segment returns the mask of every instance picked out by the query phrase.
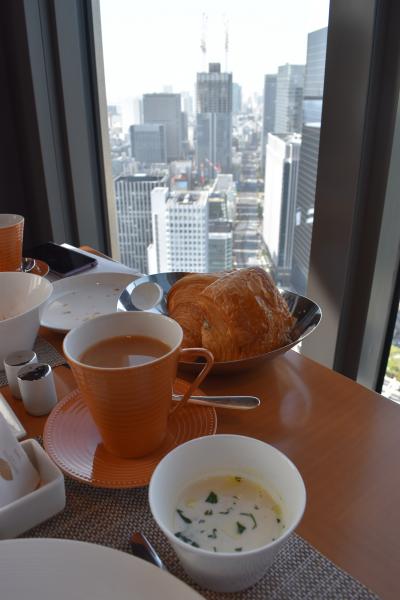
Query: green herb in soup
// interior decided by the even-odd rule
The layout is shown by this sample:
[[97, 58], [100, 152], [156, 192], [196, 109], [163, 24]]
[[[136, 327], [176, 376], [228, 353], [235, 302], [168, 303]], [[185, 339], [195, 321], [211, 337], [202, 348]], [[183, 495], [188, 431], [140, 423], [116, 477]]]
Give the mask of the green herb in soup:
[[244, 477], [236, 475], [222, 475], [197, 481], [184, 490], [180, 497], [176, 510], [174, 526], [175, 535], [183, 541], [193, 546], [216, 552], [241, 552], [262, 546], [279, 538], [285, 527], [280, 506], [276, 503], [266, 489], [254, 482]]

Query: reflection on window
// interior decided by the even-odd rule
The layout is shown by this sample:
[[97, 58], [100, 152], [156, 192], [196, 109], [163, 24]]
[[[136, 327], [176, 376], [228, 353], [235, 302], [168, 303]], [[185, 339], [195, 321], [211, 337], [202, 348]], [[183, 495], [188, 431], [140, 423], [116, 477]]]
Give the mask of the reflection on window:
[[221, 0], [182, 7], [177, 1], [150, 3], [149, 7], [122, 0], [101, 0], [101, 10], [112, 168], [119, 230], [121, 261], [144, 272], [187, 270], [214, 271], [258, 265], [269, 271], [280, 285], [304, 293], [306, 289], [313, 220], [326, 52], [328, 1], [288, 0], [268, 6], [252, 0], [243, 7]]

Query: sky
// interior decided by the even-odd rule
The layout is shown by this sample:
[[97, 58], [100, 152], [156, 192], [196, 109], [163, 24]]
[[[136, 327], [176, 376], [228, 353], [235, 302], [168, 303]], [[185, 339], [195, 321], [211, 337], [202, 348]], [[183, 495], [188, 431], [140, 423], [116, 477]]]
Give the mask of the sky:
[[[175, 0], [100, 0], [104, 62], [108, 104], [120, 103], [128, 98], [140, 96], [144, 93], [161, 92], [165, 86], [172, 86], [173, 92], [194, 91], [197, 71], [208, 70], [207, 62], [220, 62], [225, 71], [225, 23], [228, 23], [229, 46], [227, 70], [233, 73], [233, 80], [242, 86], [244, 98], [254, 93], [262, 94], [264, 74], [276, 72], [278, 66], [286, 63], [305, 64], [308, 33], [328, 25], [329, 0], [244, 0], [204, 0], [200, 2]], [[202, 32], [203, 14], [207, 15], [206, 40], [207, 52], [206, 59], [200, 49]]]

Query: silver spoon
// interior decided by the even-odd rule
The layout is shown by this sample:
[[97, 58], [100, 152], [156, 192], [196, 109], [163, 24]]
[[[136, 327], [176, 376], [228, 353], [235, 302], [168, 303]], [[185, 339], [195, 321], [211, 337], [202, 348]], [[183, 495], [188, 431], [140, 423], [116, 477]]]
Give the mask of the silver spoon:
[[151, 563], [160, 568], [164, 570], [167, 569], [163, 563], [153, 547], [145, 536], [140, 532], [133, 532], [129, 542], [132, 553], [136, 556]]
[[[258, 397], [250, 396], [191, 396], [188, 401], [190, 403], [199, 405], [241, 410], [246, 410], [256, 408], [260, 405], [260, 400]], [[177, 401], [182, 401], [183, 395], [179, 394], [173, 394], [173, 399]]]

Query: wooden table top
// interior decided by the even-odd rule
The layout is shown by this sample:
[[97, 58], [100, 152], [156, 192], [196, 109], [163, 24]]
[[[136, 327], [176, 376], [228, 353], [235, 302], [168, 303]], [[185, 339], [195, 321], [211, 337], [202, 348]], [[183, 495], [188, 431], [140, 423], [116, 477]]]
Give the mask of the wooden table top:
[[[248, 394], [260, 396], [262, 402], [260, 407], [251, 411], [233, 411], [218, 409], [218, 433], [232, 433], [248, 435], [270, 443], [285, 453], [298, 467], [304, 479], [307, 491], [307, 508], [297, 532], [326, 556], [383, 598], [397, 600], [400, 596], [400, 406], [389, 400], [291, 350], [255, 370], [235, 375], [209, 376], [201, 387], [206, 393], [225, 394]], [[21, 402], [14, 399], [7, 388], [1, 388], [2, 392], [24, 425], [30, 437], [41, 434], [46, 417], [30, 417], [25, 411]], [[59, 399], [76, 387], [70, 369], [60, 366], [55, 369], [56, 386]], [[62, 335], [42, 328], [41, 334], [61, 352]], [[181, 373], [182, 378], [190, 379], [190, 375]]]

